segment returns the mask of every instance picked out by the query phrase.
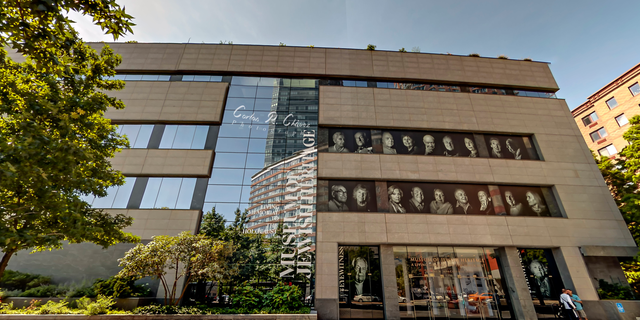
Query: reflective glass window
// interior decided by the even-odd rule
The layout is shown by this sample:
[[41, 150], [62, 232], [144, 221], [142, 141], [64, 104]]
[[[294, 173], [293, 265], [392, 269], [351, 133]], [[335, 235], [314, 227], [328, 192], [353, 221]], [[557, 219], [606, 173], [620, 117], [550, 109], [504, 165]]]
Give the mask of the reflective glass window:
[[112, 208], [126, 208], [134, 186], [136, 179], [135, 177], [125, 177], [125, 184], [119, 187], [117, 192], [113, 203]]
[[180, 188], [182, 182], [182, 178], [162, 178], [162, 181], [158, 193], [156, 201], [153, 208], [167, 208], [171, 209], [175, 208], [175, 206], [178, 196]]
[[173, 143], [172, 148], [179, 149], [189, 149], [191, 146], [195, 132], [196, 127], [192, 125], [179, 125]]
[[614, 156], [618, 152], [614, 145], [612, 144], [610, 145], [609, 145], [604, 148], [598, 150], [599, 154], [602, 156], [609, 157]]
[[636, 95], [640, 94], [640, 86], [638, 82], [636, 82], [636, 83], [629, 87], [630, 93], [631, 91], [632, 96], [636, 96]]
[[162, 182], [162, 178], [149, 178], [146, 186], [140, 206], [140, 208], [154, 208], [158, 193]]
[[131, 74], [127, 74], [126, 76], [125, 74], [125, 79], [123, 80], [130, 81], [138, 81], [142, 80], [142, 75]]
[[93, 199], [93, 196], [86, 196], [82, 198], [91, 204], [95, 208], [126, 208], [128, 201], [135, 183], [136, 179], [135, 177], [126, 177], [125, 180], [125, 184], [121, 186], [112, 186], [107, 189], [107, 194], [105, 197], [97, 198]]
[[615, 118], [619, 126], [623, 126], [629, 123], [628, 119], [627, 118], [623, 113]]
[[[231, 84], [234, 85], [253, 86], [257, 86], [260, 79], [261, 78], [255, 77], [250, 77], [234, 76], [232, 79]], [[265, 81], [268, 82], [268, 80]]]
[[159, 148], [162, 149], [168, 149], [172, 148], [175, 137], [178, 127], [179, 126], [172, 125], [168, 125], [167, 127], [166, 125], [161, 140]]
[[193, 178], [182, 178], [182, 182], [175, 207], [177, 209], [189, 209], [191, 206], [191, 202], [193, 198], [195, 188], [197, 179]]
[[584, 125], [587, 126], [594, 122], [598, 120], [598, 117], [595, 111], [593, 111], [587, 116], [583, 118], [582, 119]]
[[590, 136], [592, 140], [594, 142], [599, 140], [607, 136], [607, 132], [606, 131], [603, 127], [591, 133]]
[[610, 110], [618, 106], [618, 104], [615, 98], [613, 97], [606, 101], [606, 103]]

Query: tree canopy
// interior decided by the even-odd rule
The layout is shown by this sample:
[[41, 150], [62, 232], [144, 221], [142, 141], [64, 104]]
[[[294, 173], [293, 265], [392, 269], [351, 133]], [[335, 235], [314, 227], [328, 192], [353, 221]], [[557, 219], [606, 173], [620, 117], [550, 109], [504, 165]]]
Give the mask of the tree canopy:
[[[594, 155], [595, 160], [628, 227], [637, 245], [640, 245], [640, 194], [638, 188], [640, 181], [640, 116], [636, 116], [630, 119], [631, 127], [623, 134], [623, 138], [630, 144], [619, 152], [618, 158], [614, 159]], [[639, 295], [640, 293], [640, 257], [636, 256], [632, 261], [623, 261], [621, 265], [630, 284]]]
[[139, 239], [121, 230], [133, 223], [131, 218], [120, 214], [112, 215], [90, 206], [82, 196], [105, 196], [109, 187], [123, 185], [124, 177], [112, 168], [109, 159], [120, 149], [129, 145], [126, 138], [117, 135], [114, 126], [103, 116], [108, 107], [120, 109], [125, 106], [120, 100], [110, 97], [104, 92], [123, 89], [124, 81], [109, 80], [122, 60], [106, 45], [99, 54], [83, 42], [73, 28], [67, 14], [74, 11], [93, 17], [94, 22], [116, 38], [131, 31], [131, 17], [112, 0], [98, 1], [82, 0], [7, 0], [0, 7], [0, 45], [9, 47], [26, 56], [26, 61], [20, 63], [12, 60], [5, 49], [0, 46], [0, 248], [3, 252], [0, 268], [0, 278], [12, 255], [21, 250], [60, 248], [64, 240], [73, 243], [89, 241], [104, 247], [120, 242], [134, 242]]

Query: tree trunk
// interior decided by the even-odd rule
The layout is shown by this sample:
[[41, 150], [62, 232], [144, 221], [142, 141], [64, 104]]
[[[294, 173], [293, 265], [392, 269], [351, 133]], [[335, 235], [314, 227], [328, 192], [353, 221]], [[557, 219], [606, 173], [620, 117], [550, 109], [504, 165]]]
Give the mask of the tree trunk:
[[0, 279], [1, 279], [4, 273], [9, 261], [12, 256], [16, 251], [17, 250], [12, 250], [10, 251], [4, 252], [4, 254], [0, 262]]

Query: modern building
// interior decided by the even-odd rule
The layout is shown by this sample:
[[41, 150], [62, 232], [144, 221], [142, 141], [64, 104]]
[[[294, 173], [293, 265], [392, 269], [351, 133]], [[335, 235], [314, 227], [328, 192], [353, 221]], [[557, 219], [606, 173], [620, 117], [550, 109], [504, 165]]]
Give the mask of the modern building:
[[640, 114], [640, 63], [621, 75], [588, 97], [587, 101], [571, 111], [586, 143], [591, 150], [602, 156], [613, 157], [629, 143], [622, 136], [629, 127], [629, 119]]
[[[562, 286], [572, 288], [583, 300], [590, 319], [616, 319], [618, 310], [597, 296], [595, 280], [624, 276], [616, 259], [635, 255], [637, 248], [563, 100], [555, 96], [558, 87], [546, 63], [448, 55], [323, 48], [193, 44], [114, 44], [110, 46], [124, 58], [118, 76], [128, 82], [124, 91], [113, 93], [128, 105], [124, 110], [109, 111], [107, 115], [130, 137], [132, 147], [113, 158], [113, 165], [127, 176], [127, 184], [111, 191], [106, 198], [88, 199], [95, 206], [135, 217], [134, 225], [128, 230], [148, 241], [153, 235], [174, 235], [181, 231], [197, 232], [202, 214], [214, 207], [229, 217], [237, 209], [250, 211], [252, 229], [270, 234], [276, 221], [286, 223], [282, 265], [299, 265], [280, 274], [285, 280], [297, 272], [315, 280], [315, 305], [319, 319], [531, 319], [551, 317]], [[10, 262], [11, 269], [43, 273], [71, 281], [110, 276], [118, 271], [116, 260], [132, 245], [119, 245], [104, 251], [90, 244], [68, 245], [62, 251], [19, 255]], [[622, 302], [629, 315], [638, 312], [640, 307], [632, 302]], [[310, 247], [315, 246], [316, 262], [304, 258]], [[315, 274], [305, 267], [315, 262]]]

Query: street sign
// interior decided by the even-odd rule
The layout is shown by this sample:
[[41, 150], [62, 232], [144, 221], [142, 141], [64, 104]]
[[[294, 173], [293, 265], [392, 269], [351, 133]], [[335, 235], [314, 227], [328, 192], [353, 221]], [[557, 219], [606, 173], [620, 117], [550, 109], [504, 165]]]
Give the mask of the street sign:
[[624, 307], [623, 307], [622, 303], [616, 303], [616, 305], [618, 309], [619, 312], [621, 313], [625, 313]]

